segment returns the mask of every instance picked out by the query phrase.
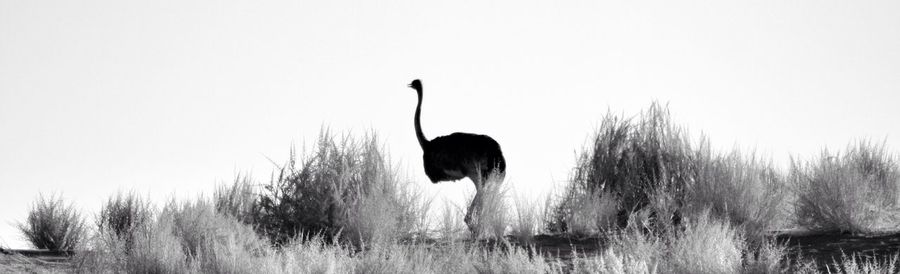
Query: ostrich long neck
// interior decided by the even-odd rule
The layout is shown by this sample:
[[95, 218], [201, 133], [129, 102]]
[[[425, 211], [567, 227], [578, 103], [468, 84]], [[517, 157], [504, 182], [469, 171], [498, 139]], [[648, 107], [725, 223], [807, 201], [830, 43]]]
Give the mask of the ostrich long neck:
[[421, 108], [423, 96], [421, 89], [417, 89], [418, 98], [418, 102], [417, 107], [415, 112], [414, 121], [415, 129], [418, 141], [421, 147], [424, 149], [426, 145], [429, 141], [426, 138], [422, 130], [421, 125], [420, 119], [421, 113]]

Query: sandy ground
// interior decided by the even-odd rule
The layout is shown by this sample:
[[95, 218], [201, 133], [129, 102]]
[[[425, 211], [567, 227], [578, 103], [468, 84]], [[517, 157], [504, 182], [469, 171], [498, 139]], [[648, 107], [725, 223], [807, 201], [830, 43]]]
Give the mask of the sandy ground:
[[45, 258], [39, 257], [28, 257], [23, 255], [15, 254], [10, 255], [6, 254], [0, 254], [0, 273], [70, 273], [72, 269], [69, 264], [67, 259], [64, 257]]

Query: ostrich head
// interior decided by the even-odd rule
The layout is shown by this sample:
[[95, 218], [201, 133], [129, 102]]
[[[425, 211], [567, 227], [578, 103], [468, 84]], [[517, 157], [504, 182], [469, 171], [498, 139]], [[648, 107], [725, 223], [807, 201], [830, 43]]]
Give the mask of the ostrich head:
[[419, 79], [415, 79], [408, 85], [409, 87], [414, 89], [418, 91], [420, 91], [422, 90], [422, 86], [420, 81]]

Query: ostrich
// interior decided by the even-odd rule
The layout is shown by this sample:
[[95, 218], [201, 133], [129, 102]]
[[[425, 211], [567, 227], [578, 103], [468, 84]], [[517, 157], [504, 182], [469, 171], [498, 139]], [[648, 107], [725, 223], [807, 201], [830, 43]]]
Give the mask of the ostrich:
[[505, 175], [506, 164], [499, 144], [489, 136], [467, 133], [456, 132], [449, 135], [437, 137], [429, 141], [425, 136], [422, 130], [420, 120], [423, 91], [420, 79], [415, 79], [408, 86], [416, 90], [418, 97], [418, 102], [414, 117], [414, 123], [417, 139], [423, 151], [423, 160], [425, 172], [429, 179], [435, 184], [444, 181], [456, 181], [467, 177], [475, 184], [476, 194], [472, 202], [469, 206], [464, 220], [471, 231], [475, 232], [475, 225], [472, 220], [474, 212], [480, 210], [483, 198], [482, 193], [483, 187], [493, 173], [501, 183]]

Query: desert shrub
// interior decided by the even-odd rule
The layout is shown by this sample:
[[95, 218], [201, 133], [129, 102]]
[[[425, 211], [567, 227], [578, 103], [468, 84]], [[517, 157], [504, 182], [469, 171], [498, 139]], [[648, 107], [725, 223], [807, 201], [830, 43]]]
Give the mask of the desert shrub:
[[214, 192], [213, 197], [214, 206], [217, 213], [231, 216], [247, 224], [257, 225], [261, 217], [261, 209], [259, 203], [259, 196], [249, 175], [238, 175], [231, 185], [219, 185]]
[[888, 153], [883, 145], [875, 145], [864, 141], [849, 145], [844, 153], [833, 154], [824, 150], [816, 160], [808, 162], [793, 161], [790, 178], [795, 188], [796, 195], [795, 210], [797, 221], [800, 225], [816, 231], [862, 233], [869, 233], [887, 229], [896, 229], [900, 207], [900, 169], [895, 155]]
[[711, 214], [721, 219], [730, 221], [733, 225], [743, 230], [748, 238], [755, 242], [761, 241], [766, 233], [780, 224], [784, 223], [785, 209], [785, 201], [787, 190], [785, 179], [773, 166], [770, 162], [763, 161], [754, 154], [746, 155], [737, 150], [727, 154], [715, 154], [709, 150], [708, 142], [703, 142], [697, 160], [697, 179], [692, 181], [688, 186], [686, 207], [690, 207], [694, 212], [706, 208], [711, 209]]
[[152, 215], [150, 204], [132, 192], [125, 194], [119, 192], [115, 196], [108, 198], [107, 202], [101, 207], [100, 213], [97, 217], [96, 224], [98, 232], [123, 240], [125, 245], [125, 252], [129, 251], [133, 245], [134, 233], [139, 229], [145, 226], [151, 221]]
[[25, 237], [35, 248], [52, 250], [56, 251], [65, 250], [72, 250], [79, 246], [85, 237], [85, 226], [80, 213], [76, 210], [72, 204], [66, 205], [61, 196], [52, 196], [48, 199], [41, 194], [38, 199], [29, 209], [26, 221], [18, 224], [18, 229], [23, 233]]
[[[654, 195], [663, 188], [675, 202], [669, 210], [675, 212], [683, 199], [683, 192], [686, 184], [695, 177], [694, 153], [685, 130], [672, 124], [668, 109], [654, 102], [648, 110], [635, 119], [624, 119], [610, 114], [605, 117], [596, 131], [590, 144], [579, 157], [566, 190], [555, 209], [555, 215], [549, 226], [553, 231], [567, 231], [566, 216], [572, 216], [571, 210], [577, 207], [565, 204], [571, 201], [583, 201], [572, 198], [587, 195], [599, 195], [604, 192], [614, 194], [619, 202], [617, 210], [617, 222], [621, 228], [625, 226], [630, 212], [639, 210], [651, 204]], [[666, 216], [660, 211], [659, 221], [669, 222], [672, 216]]]
[[411, 181], [400, 179], [396, 168], [391, 166], [375, 134], [368, 134], [359, 140], [346, 135], [338, 141], [328, 130], [323, 130], [312, 153], [296, 162], [293, 150], [289, 161], [263, 190], [259, 199], [260, 217], [258, 221], [259, 229], [277, 244], [284, 244], [301, 233], [320, 234], [327, 238], [343, 233], [344, 238], [355, 241], [365, 241], [384, 238], [392, 239], [410, 236], [423, 227], [428, 203], [421, 200], [420, 192], [414, 191]]

